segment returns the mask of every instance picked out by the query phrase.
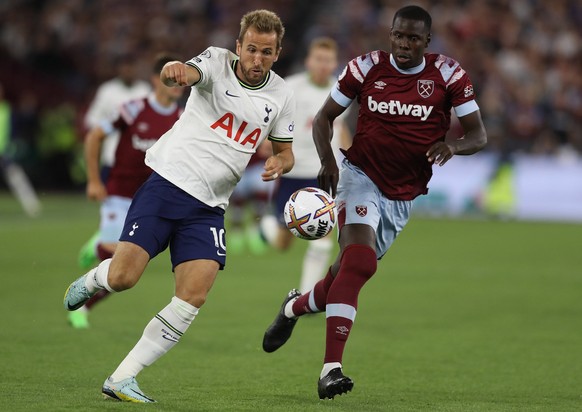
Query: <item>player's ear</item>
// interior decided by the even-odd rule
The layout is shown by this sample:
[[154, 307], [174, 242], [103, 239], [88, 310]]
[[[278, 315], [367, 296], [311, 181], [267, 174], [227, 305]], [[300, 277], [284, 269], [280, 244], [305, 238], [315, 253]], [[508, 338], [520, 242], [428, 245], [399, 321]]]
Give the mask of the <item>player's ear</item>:
[[236, 41], [236, 52], [237, 56], [239, 56], [240, 58], [241, 46], [241, 45], [238, 39]]
[[425, 47], [429, 47], [428, 46], [431, 41], [431, 33], [428, 33], [426, 42]]
[[278, 49], [274, 59], [274, 62], [277, 62], [281, 51], [282, 49], [282, 47], [278, 47], [280, 48]]

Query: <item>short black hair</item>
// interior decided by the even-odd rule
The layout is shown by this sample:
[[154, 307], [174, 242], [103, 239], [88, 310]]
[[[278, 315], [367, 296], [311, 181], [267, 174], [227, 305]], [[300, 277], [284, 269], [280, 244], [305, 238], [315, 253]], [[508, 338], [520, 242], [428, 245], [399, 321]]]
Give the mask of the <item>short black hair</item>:
[[181, 61], [179, 57], [176, 55], [172, 53], [166, 52], [161, 52], [156, 55], [154, 60], [153, 71], [154, 74], [159, 74], [166, 63], [173, 61]]
[[394, 16], [392, 24], [394, 24], [397, 18], [407, 19], [412, 20], [419, 21], [423, 21], [426, 28], [429, 33], [432, 25], [432, 19], [430, 15], [426, 10], [419, 6], [413, 5], [403, 7], [396, 12]]

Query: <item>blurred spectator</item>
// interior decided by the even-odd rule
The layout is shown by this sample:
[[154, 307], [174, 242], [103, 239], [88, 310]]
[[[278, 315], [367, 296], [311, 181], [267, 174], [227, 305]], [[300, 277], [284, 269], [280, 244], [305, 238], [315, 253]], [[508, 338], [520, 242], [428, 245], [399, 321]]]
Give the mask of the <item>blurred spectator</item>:
[[27, 214], [32, 217], [37, 216], [41, 210], [41, 205], [35, 191], [30, 182], [28, 177], [22, 168], [17, 162], [14, 155], [15, 151], [12, 136], [12, 111], [10, 103], [5, 99], [3, 86], [0, 82], [0, 171], [3, 176], [4, 180]]
[[[138, 77], [146, 78], [149, 58], [157, 51], [169, 48], [187, 56], [192, 50], [192, 44], [212, 44], [233, 48], [236, 35], [236, 21], [243, 12], [257, 8], [271, 9], [280, 15], [286, 26], [288, 39], [276, 68], [283, 77], [301, 68], [302, 51], [314, 37], [330, 36], [340, 43], [340, 66], [367, 49], [388, 48], [389, 17], [408, 0], [283, 0], [275, 2], [264, 0], [151, 0], [140, 2], [129, 0], [84, 1], [80, 0], [5, 0], [0, 3], [0, 78], [15, 109], [23, 94], [33, 93], [40, 108], [66, 102], [74, 104], [79, 117], [99, 84], [115, 76], [115, 63], [121, 57], [132, 53], [140, 63]], [[473, 79], [490, 139], [488, 150], [497, 150], [508, 156], [516, 151], [580, 156], [582, 151], [582, 3], [578, 0], [434, 0], [417, 0], [418, 4], [431, 10], [435, 23], [430, 51], [458, 56], [466, 69], [475, 74]]]
[[43, 186], [59, 189], [65, 189], [73, 187], [79, 188], [83, 181], [83, 171], [80, 167], [80, 160], [82, 156], [82, 145], [77, 136], [74, 128], [75, 110], [71, 104], [64, 102], [56, 107], [43, 109], [40, 119], [40, 126], [37, 138], [37, 143], [43, 169], [50, 172], [43, 175], [41, 182]]

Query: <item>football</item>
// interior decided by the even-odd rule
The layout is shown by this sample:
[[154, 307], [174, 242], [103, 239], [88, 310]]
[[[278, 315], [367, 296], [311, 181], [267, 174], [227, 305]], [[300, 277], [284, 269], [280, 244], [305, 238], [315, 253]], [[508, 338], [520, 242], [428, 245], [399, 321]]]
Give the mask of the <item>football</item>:
[[307, 187], [298, 190], [291, 195], [284, 208], [284, 218], [287, 227], [293, 235], [299, 238], [309, 240], [319, 239], [327, 235], [333, 228], [337, 221], [335, 200], [328, 193], [318, 188], [312, 187]]

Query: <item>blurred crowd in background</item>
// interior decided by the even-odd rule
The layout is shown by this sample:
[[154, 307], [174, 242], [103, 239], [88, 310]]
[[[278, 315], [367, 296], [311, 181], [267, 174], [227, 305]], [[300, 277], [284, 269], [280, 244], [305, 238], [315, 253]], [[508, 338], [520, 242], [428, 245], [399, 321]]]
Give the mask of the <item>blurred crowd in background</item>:
[[416, 1], [374, 0], [196, 0], [3, 0], [0, 4], [0, 103], [12, 108], [10, 142], [0, 145], [1, 155], [21, 163], [36, 186], [55, 189], [75, 188], [84, 185], [83, 159], [81, 153], [84, 133], [83, 116], [99, 84], [117, 75], [118, 65], [129, 60], [136, 63], [136, 77], [148, 79], [153, 56], [161, 51], [172, 51], [189, 60], [210, 45], [234, 49], [241, 16], [252, 9], [265, 8], [278, 12], [286, 27], [282, 56], [273, 68], [283, 77], [302, 69], [307, 45], [315, 36], [332, 36], [340, 45], [340, 67], [354, 57], [374, 49], [389, 49], [388, 36], [394, 12], [405, 4], [417, 4], [426, 8], [433, 17], [432, 41], [428, 51], [442, 53], [457, 59], [472, 78], [490, 140], [487, 150], [497, 152], [507, 158], [518, 152], [574, 158], [582, 155], [582, 2], [578, 0], [464, 0]]

